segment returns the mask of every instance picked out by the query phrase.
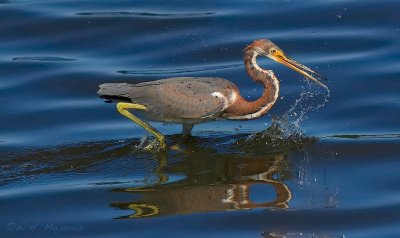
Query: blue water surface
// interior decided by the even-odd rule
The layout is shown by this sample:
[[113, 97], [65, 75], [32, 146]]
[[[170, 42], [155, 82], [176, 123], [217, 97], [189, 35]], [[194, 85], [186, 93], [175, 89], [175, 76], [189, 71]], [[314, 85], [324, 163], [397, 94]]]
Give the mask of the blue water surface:
[[[389, 0], [343, 1], [256, 0], [252, 1], [190, 1], [34, 0], [0, 0], [0, 237], [300, 237], [398, 237], [400, 233], [400, 164], [399, 160], [400, 146], [400, 32], [399, 1]], [[193, 130], [194, 138], [183, 142], [178, 135], [182, 127], [173, 124], [151, 123], [167, 136], [168, 145], [178, 144], [180, 149], [159, 153], [144, 152], [137, 148], [146, 131], [116, 113], [115, 105], [106, 103], [96, 95], [99, 84], [109, 82], [140, 82], [179, 76], [200, 76], [223, 77], [235, 83], [245, 98], [255, 101], [262, 93], [262, 87], [254, 83], [245, 72], [243, 62], [243, 49], [254, 40], [263, 38], [271, 39], [290, 56], [326, 76], [330, 92], [306, 81], [301, 75], [267, 59], [259, 60], [262, 67], [274, 70], [281, 82], [280, 99], [266, 116], [252, 121], [219, 121], [198, 125]], [[274, 119], [295, 127], [301, 134], [294, 137], [280, 136], [273, 129], [249, 139], [248, 135], [268, 129]]]

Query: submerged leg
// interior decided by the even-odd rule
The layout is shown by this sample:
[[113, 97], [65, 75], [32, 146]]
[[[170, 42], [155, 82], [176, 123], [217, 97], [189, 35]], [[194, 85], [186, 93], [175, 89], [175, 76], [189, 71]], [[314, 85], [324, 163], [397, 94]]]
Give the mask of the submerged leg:
[[182, 137], [185, 138], [190, 136], [194, 125], [192, 124], [182, 124]]
[[129, 112], [128, 109], [132, 109], [145, 110], [147, 109], [146, 106], [140, 104], [128, 103], [119, 102], [118, 104], [117, 102], [117, 109], [120, 113], [128, 118], [145, 129], [146, 130], [155, 136], [159, 142], [159, 146], [162, 148], [166, 148], [165, 139], [164, 135], [163, 135], [158, 131], [154, 128], [150, 126], [147, 122], [141, 120]]

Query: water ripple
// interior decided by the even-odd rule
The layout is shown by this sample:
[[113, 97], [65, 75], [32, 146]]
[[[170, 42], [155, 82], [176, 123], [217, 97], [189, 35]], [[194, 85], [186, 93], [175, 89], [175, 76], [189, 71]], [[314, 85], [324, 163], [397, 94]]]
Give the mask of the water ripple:
[[101, 12], [84, 12], [76, 13], [76, 15], [81, 16], [86, 16], [107, 17], [131, 17], [152, 18], [172, 18], [177, 19], [184, 18], [188, 18], [205, 17], [215, 15], [215, 13], [211, 12], [189, 13], [163, 13], [147, 12], [143, 12], [117, 11], [105, 11]]
[[400, 138], [400, 134], [350, 134], [346, 135], [344, 134], [342, 135], [334, 135], [326, 137], [327, 138], [331, 138], [348, 139], [398, 139]]
[[139, 70], [124, 70], [116, 71], [121, 74], [136, 75], [136, 76], [143, 75], [171, 75], [189, 73], [196, 73], [210, 71], [217, 71], [235, 68], [239, 68], [243, 66], [242, 62], [239, 64], [235, 64], [217, 65], [213, 66], [195, 67], [178, 68], [166, 69], [161, 69]]
[[76, 59], [60, 57], [46, 56], [32, 56], [30, 57], [15, 57], [11, 60], [16, 61], [40, 61], [57, 62], [61, 62], [76, 61]]

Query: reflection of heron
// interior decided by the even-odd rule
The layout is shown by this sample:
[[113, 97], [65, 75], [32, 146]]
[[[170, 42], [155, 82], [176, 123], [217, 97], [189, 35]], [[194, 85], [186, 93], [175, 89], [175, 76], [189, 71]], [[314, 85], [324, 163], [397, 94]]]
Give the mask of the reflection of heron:
[[119, 112], [156, 136], [161, 147], [165, 147], [165, 140], [163, 135], [147, 123], [134, 116], [127, 110], [132, 109], [142, 110], [144, 116], [150, 120], [183, 124], [182, 136], [190, 135], [192, 129], [195, 124], [221, 119], [240, 120], [248, 120], [260, 117], [266, 113], [276, 102], [279, 92], [279, 81], [271, 70], [262, 69], [256, 62], [257, 56], [266, 56], [293, 69], [322, 86], [327, 87], [317, 79], [323, 79], [321, 75], [286, 56], [281, 49], [269, 40], [257, 40], [245, 48], [244, 61], [246, 71], [254, 81], [264, 86], [263, 95], [255, 101], [249, 102], [242, 97], [236, 85], [222, 78], [216, 78], [198, 77], [194, 78], [186, 77], [171, 78], [135, 84], [117, 83], [100, 84], [98, 94], [105, 98], [119, 101], [117, 108]]
[[[278, 177], [288, 169], [285, 156], [280, 154], [260, 157], [241, 158], [211, 157], [202, 157], [200, 153], [201, 158], [197, 159], [190, 156], [182, 163], [169, 168], [169, 170], [180, 174], [185, 173], [186, 178], [184, 180], [166, 183], [165, 182], [139, 188], [128, 188], [114, 189], [115, 192], [122, 192], [140, 195], [140, 198], [130, 202], [115, 202], [110, 205], [125, 210], [132, 210], [133, 214], [119, 218], [142, 218], [156, 216], [163, 216], [179, 214], [189, 214], [203, 212], [210, 212], [232, 210], [239, 210], [259, 208], [288, 208], [288, 204], [291, 199], [292, 195], [288, 186]], [[262, 202], [258, 199], [254, 200], [255, 196], [254, 191], [257, 191], [258, 196], [263, 195], [273, 195], [274, 198], [269, 198]], [[211, 171], [209, 167], [215, 168]]]

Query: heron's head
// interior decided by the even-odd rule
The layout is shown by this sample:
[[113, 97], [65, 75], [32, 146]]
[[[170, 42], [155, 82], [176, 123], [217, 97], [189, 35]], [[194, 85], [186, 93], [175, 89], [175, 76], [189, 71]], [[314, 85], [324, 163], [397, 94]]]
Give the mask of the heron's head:
[[259, 55], [265, 56], [292, 69], [303, 75], [307, 78], [313, 81], [324, 88], [328, 89], [326, 85], [319, 81], [321, 79], [325, 80], [326, 78], [321, 75], [313, 70], [307, 67], [292, 59], [288, 56], [276, 45], [271, 41], [267, 39], [262, 39], [256, 40], [251, 44], [247, 46], [245, 50], [251, 50], [255, 52]]

